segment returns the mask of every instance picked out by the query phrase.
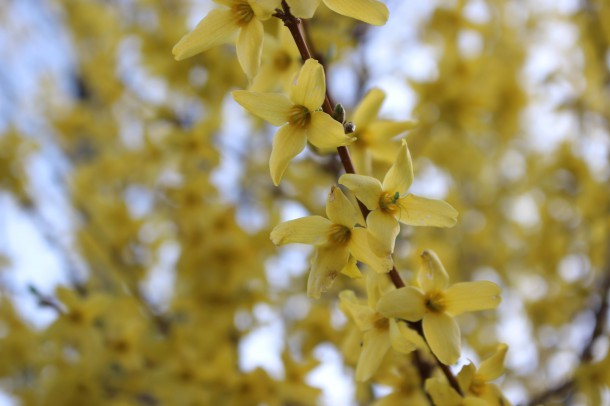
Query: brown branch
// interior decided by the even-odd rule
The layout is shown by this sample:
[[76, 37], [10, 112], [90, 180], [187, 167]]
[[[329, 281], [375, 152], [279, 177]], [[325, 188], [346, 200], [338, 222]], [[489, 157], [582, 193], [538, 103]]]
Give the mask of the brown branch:
[[[277, 9], [273, 16], [279, 18], [289, 30], [301, 55], [303, 61], [313, 58], [312, 54], [301, 29], [301, 20], [292, 14], [288, 5], [285, 0], [281, 4], [283, 9]], [[338, 154], [346, 173], [355, 174], [356, 172], [348, 148], [340, 145], [337, 149]], [[456, 378], [448, 366], [444, 364], [434, 355], [435, 360], [447, 379], [451, 387], [463, 397], [463, 393]], [[395, 266], [393, 266], [392, 270], [387, 274], [396, 288], [400, 288], [405, 287], [405, 283], [400, 276]], [[327, 86], [326, 96], [322, 107], [323, 111], [333, 117], [333, 104], [329, 95]], [[421, 321], [409, 323], [425, 340], [422, 327]], [[358, 201], [359, 207], [365, 220], [370, 212], [370, 211], [362, 202]], [[418, 364], [422, 362], [418, 355], [415, 359]], [[423, 371], [423, 365], [417, 365], [419, 371]]]

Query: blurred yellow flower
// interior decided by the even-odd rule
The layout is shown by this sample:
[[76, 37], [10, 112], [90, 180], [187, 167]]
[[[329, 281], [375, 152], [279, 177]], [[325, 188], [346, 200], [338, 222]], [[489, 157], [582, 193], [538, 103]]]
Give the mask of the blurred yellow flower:
[[272, 230], [270, 238], [274, 244], [281, 245], [292, 243], [310, 244], [316, 246], [308, 282], [308, 295], [315, 298], [319, 298], [320, 294], [327, 290], [337, 276], [347, 267], [351, 267], [350, 257], [369, 265], [376, 271], [381, 273], [389, 271], [392, 267], [392, 258], [379, 258], [368, 248], [366, 229], [356, 226], [360, 218], [357, 210], [338, 187], [333, 187], [327, 199], [326, 212], [329, 219], [319, 216], [309, 216], [281, 223]]
[[459, 359], [461, 342], [460, 329], [453, 317], [463, 313], [496, 308], [501, 300], [500, 296], [501, 290], [496, 284], [488, 281], [464, 282], [449, 286], [449, 278], [442, 264], [434, 252], [430, 251], [424, 251], [421, 256], [423, 265], [418, 275], [419, 289], [414, 287], [405, 287], [386, 293], [380, 300], [376, 309], [386, 317], [394, 317], [410, 321], [422, 320], [424, 335], [431, 350], [442, 363], [449, 365], [455, 363]]
[[399, 222], [414, 226], [452, 227], [456, 222], [458, 213], [454, 208], [444, 201], [420, 197], [407, 192], [413, 181], [413, 170], [411, 158], [406, 142], [404, 139], [401, 147], [392, 166], [386, 174], [382, 183], [372, 177], [355, 174], [346, 174], [341, 176], [339, 183], [350, 189], [363, 204], [371, 211], [367, 218], [367, 227], [369, 231], [369, 243], [372, 249], [379, 255], [391, 254], [394, 249], [395, 239], [400, 230]]
[[[323, 0], [324, 4], [330, 9], [339, 14], [359, 20], [372, 25], [384, 25], [389, 17], [389, 12], [387, 7], [382, 2], [375, 0]], [[305, 18], [311, 18], [320, 4], [320, 0], [286, 0], [291, 8], [293, 14], [298, 17]]]
[[174, 47], [172, 52], [177, 60], [182, 60], [192, 56], [228, 41], [238, 32], [238, 36], [236, 44], [237, 58], [243, 70], [249, 78], [254, 77], [260, 64], [264, 31], [262, 21], [269, 19], [278, 3], [276, 0], [213, 0], [217, 3], [228, 7], [228, 9], [215, 9], [210, 11], [198, 24], [193, 31], [184, 36]]
[[482, 361], [478, 369], [471, 363], [464, 366], [457, 377], [459, 384], [465, 394], [484, 400], [486, 404], [495, 406], [510, 405], [510, 403], [503, 395], [499, 388], [489, 382], [499, 378], [504, 372], [504, 362], [508, 347], [506, 344], [499, 344], [495, 353], [488, 358]]
[[308, 59], [301, 69], [295, 83], [291, 89], [289, 98], [282, 94], [253, 92], [249, 91], [235, 91], [231, 94], [237, 102], [250, 112], [274, 125], [281, 126], [274, 138], [270, 161], [270, 169], [272, 180], [276, 186], [280, 183], [282, 176], [290, 161], [304, 149], [307, 141], [319, 148], [334, 148], [351, 143], [355, 138], [345, 135], [343, 125], [336, 121], [329, 115], [321, 111], [320, 108], [325, 98], [326, 89], [324, 71], [321, 65], [316, 60]]

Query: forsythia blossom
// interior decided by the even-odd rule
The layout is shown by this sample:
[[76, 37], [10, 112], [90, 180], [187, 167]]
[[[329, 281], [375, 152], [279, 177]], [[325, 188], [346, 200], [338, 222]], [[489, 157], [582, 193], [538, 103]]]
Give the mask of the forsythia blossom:
[[309, 296], [316, 298], [330, 286], [336, 277], [349, 263], [350, 256], [370, 266], [378, 272], [388, 272], [392, 267], [392, 262], [390, 258], [379, 258], [368, 248], [367, 241], [366, 229], [356, 226], [359, 220], [356, 209], [339, 188], [333, 186], [327, 200], [326, 211], [328, 219], [320, 216], [310, 216], [289, 221], [280, 224], [273, 229], [270, 237], [274, 244], [279, 245], [290, 243], [302, 243], [316, 246], [316, 250], [312, 261], [307, 290]]
[[339, 179], [339, 183], [350, 189], [363, 204], [371, 211], [367, 218], [367, 227], [369, 231], [369, 241], [372, 249], [379, 254], [387, 255], [393, 252], [396, 237], [400, 230], [399, 222], [409, 225], [422, 226], [451, 227], [456, 223], [458, 212], [445, 201], [424, 198], [411, 194], [406, 194], [413, 181], [413, 170], [411, 158], [405, 140], [391, 168], [386, 174], [382, 183], [372, 177], [354, 174], [345, 174]]
[[346, 135], [342, 124], [336, 121], [329, 115], [319, 110], [324, 101], [326, 89], [324, 72], [322, 67], [316, 60], [308, 59], [301, 69], [288, 97], [282, 94], [253, 92], [249, 91], [235, 91], [231, 94], [237, 102], [250, 112], [274, 125], [281, 126], [274, 138], [270, 161], [270, 169], [272, 180], [276, 186], [280, 183], [282, 176], [290, 161], [304, 149], [307, 141], [319, 148], [333, 148], [351, 143], [355, 139]]
[[[323, 0], [324, 4], [330, 9], [336, 13], [356, 19], [372, 25], [381, 25], [385, 24], [389, 16], [389, 12], [386, 6], [378, 0]], [[320, 0], [286, 0], [295, 16], [303, 18], [311, 18], [320, 3]]]
[[238, 60], [242, 68], [248, 77], [252, 78], [256, 73], [260, 64], [264, 31], [262, 21], [270, 18], [276, 5], [277, 1], [273, 0], [213, 0], [217, 3], [228, 7], [228, 9], [213, 9], [198, 24], [193, 31], [183, 37], [174, 47], [172, 51], [177, 60], [182, 60], [207, 50], [231, 39], [236, 32], [238, 32], [236, 47]]
[[421, 256], [423, 265], [418, 275], [419, 288], [411, 287], [405, 287], [386, 293], [380, 300], [377, 306], [377, 310], [387, 317], [394, 317], [410, 321], [422, 321], [424, 335], [431, 350], [441, 362], [448, 365], [454, 363], [459, 359], [460, 353], [461, 339], [459, 327], [453, 317], [463, 313], [496, 308], [501, 300], [500, 295], [501, 289], [495, 284], [488, 281], [464, 282], [449, 286], [449, 278], [442, 264], [434, 252], [425, 250]]

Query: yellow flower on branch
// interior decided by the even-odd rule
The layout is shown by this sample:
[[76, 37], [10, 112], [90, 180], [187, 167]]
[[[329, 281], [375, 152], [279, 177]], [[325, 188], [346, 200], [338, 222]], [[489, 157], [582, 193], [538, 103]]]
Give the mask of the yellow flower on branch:
[[193, 31], [184, 36], [174, 47], [172, 51], [177, 61], [185, 59], [228, 41], [237, 33], [236, 50], [239, 63], [246, 74], [249, 78], [254, 77], [260, 64], [264, 31], [262, 21], [269, 19], [277, 6], [278, 0], [213, 0], [217, 3], [228, 7], [228, 9], [213, 9], [198, 24]]
[[461, 339], [459, 327], [453, 317], [463, 313], [496, 308], [501, 300], [500, 296], [501, 290], [496, 284], [488, 281], [464, 282], [449, 286], [449, 278], [442, 264], [434, 252], [430, 251], [424, 251], [421, 256], [422, 260], [422, 267], [418, 275], [419, 289], [414, 287], [405, 287], [386, 293], [380, 300], [377, 306], [377, 310], [387, 317], [393, 317], [410, 321], [422, 321], [424, 335], [431, 350], [441, 362], [447, 365], [453, 364], [459, 359], [460, 353]]
[[368, 381], [378, 369], [388, 351], [392, 348], [401, 353], [406, 354], [418, 348], [425, 348], [425, 343], [418, 333], [407, 327], [406, 323], [385, 316], [376, 310], [377, 305], [382, 293], [377, 275], [369, 274], [367, 281], [368, 304], [361, 304], [352, 291], [342, 291], [339, 296], [342, 310], [351, 317], [363, 334], [363, 342], [356, 370], [356, 380], [361, 381]]
[[488, 358], [482, 361], [478, 369], [471, 363], [464, 366], [457, 377], [458, 381], [463, 392], [467, 394], [483, 400], [489, 405], [498, 406], [510, 404], [497, 386], [488, 382], [498, 379], [504, 372], [504, 362], [508, 347], [506, 344], [499, 344], [495, 353]]
[[273, 229], [270, 238], [275, 245], [282, 245], [290, 243], [300, 243], [314, 245], [316, 249], [312, 261], [307, 290], [310, 297], [319, 298], [320, 294], [326, 291], [339, 273], [344, 272], [345, 267], [351, 267], [350, 256], [368, 265], [378, 272], [383, 273], [389, 271], [392, 267], [392, 258], [379, 258], [368, 248], [367, 241], [366, 229], [356, 226], [360, 221], [361, 217], [354, 206], [338, 187], [333, 187], [327, 199], [326, 212], [328, 219], [320, 216], [310, 216], [289, 221], [280, 224]]
[[253, 92], [249, 91], [235, 91], [231, 94], [237, 102], [250, 112], [274, 125], [281, 126], [274, 138], [270, 160], [270, 170], [272, 179], [276, 187], [280, 182], [283, 174], [291, 160], [304, 149], [307, 141], [319, 148], [326, 149], [346, 145], [352, 142], [355, 138], [346, 135], [342, 124], [336, 121], [329, 115], [320, 110], [325, 98], [326, 87], [323, 67], [316, 60], [310, 59], [305, 62], [296, 79], [296, 83], [292, 86], [289, 97], [282, 94]]
[[367, 227], [369, 231], [369, 242], [372, 249], [380, 255], [387, 255], [393, 252], [396, 237], [400, 230], [399, 222], [414, 226], [452, 227], [456, 222], [458, 213], [454, 208], [444, 201], [420, 197], [407, 192], [413, 181], [413, 170], [411, 158], [406, 142], [403, 140], [401, 147], [392, 166], [386, 174], [382, 183], [372, 177], [354, 174], [346, 174], [341, 176], [339, 183], [350, 189], [363, 204], [371, 211], [367, 218]]
[[[359, 20], [372, 25], [384, 25], [389, 17], [389, 12], [387, 7], [381, 2], [377, 0], [323, 0], [324, 4], [333, 11], [339, 14]], [[292, 13], [296, 16], [302, 18], [311, 18], [320, 4], [320, 0], [286, 0], [291, 9]]]

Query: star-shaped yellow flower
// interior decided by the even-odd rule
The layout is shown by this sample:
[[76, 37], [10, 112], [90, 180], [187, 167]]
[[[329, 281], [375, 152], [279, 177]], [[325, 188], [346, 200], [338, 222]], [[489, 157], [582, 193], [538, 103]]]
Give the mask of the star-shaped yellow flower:
[[367, 227], [369, 231], [369, 242], [372, 249], [380, 255], [391, 254], [394, 249], [395, 239], [400, 230], [399, 222], [414, 226], [452, 227], [456, 222], [458, 213], [454, 208], [444, 201], [424, 198], [411, 194], [406, 194], [413, 181], [413, 170], [411, 158], [406, 142], [404, 139], [394, 163], [386, 174], [382, 183], [372, 177], [354, 174], [346, 174], [341, 176], [339, 183], [350, 189], [363, 204], [371, 211], [367, 218]]
[[260, 64], [264, 30], [262, 21], [270, 18], [277, 4], [277, 0], [213, 0], [217, 3], [228, 7], [228, 9], [212, 9], [198, 24], [193, 31], [184, 36], [174, 47], [172, 51], [177, 60], [185, 59], [228, 41], [238, 32], [236, 47], [238, 60], [243, 70], [249, 78], [254, 77]]
[[277, 186], [281, 180], [282, 176], [290, 161], [304, 149], [307, 141], [319, 148], [334, 148], [351, 143], [355, 138], [345, 135], [343, 125], [336, 121], [329, 115], [319, 110], [324, 101], [326, 89], [324, 71], [322, 67], [316, 60], [308, 59], [301, 69], [288, 97], [282, 94], [253, 92], [249, 91], [235, 91], [231, 94], [237, 102], [250, 112], [274, 125], [281, 126], [274, 138], [270, 160], [270, 171], [273, 182]]
[[366, 229], [355, 226], [361, 221], [356, 209], [339, 188], [333, 187], [327, 199], [326, 212], [328, 219], [320, 216], [310, 216], [289, 221], [280, 224], [273, 229], [270, 238], [275, 245], [282, 245], [290, 243], [299, 243], [315, 245], [316, 249], [312, 261], [307, 290], [310, 297], [319, 298], [320, 294], [328, 289], [336, 277], [345, 267], [350, 265], [350, 256], [370, 266], [377, 272], [388, 272], [392, 267], [392, 258], [379, 258], [368, 248]]
[[[385, 4], [377, 0], [323, 0], [324, 4], [333, 11], [339, 14], [359, 20], [372, 25], [384, 25], [389, 17], [389, 12]], [[320, 4], [320, 0], [286, 0], [291, 9], [292, 13], [296, 16], [302, 18], [311, 18]]]
[[493, 355], [481, 362], [478, 369], [471, 363], [463, 367], [457, 377], [458, 381], [463, 392], [467, 394], [483, 400], [489, 405], [498, 406], [511, 404], [504, 398], [502, 393], [498, 387], [489, 382], [500, 377], [504, 372], [504, 360], [509, 347], [505, 344], [499, 344], [497, 350]]
[[501, 289], [495, 284], [488, 281], [464, 282], [449, 286], [448, 276], [442, 264], [434, 252], [430, 251], [424, 251], [421, 256], [423, 265], [418, 275], [419, 289], [414, 287], [405, 287], [386, 293], [380, 300], [377, 306], [377, 310], [386, 317], [394, 317], [410, 321], [422, 320], [424, 336], [431, 350], [441, 362], [447, 365], [453, 364], [459, 359], [460, 353], [461, 339], [459, 327], [453, 317], [463, 313], [496, 308], [501, 300], [500, 295]]
[[363, 342], [356, 370], [356, 379], [361, 382], [370, 379], [380, 366], [386, 354], [390, 348], [405, 354], [426, 345], [418, 333], [408, 328], [404, 322], [399, 322], [393, 318], [388, 318], [376, 310], [377, 305], [382, 293], [377, 275], [369, 274], [367, 281], [368, 304], [361, 304], [352, 291], [342, 291], [339, 296], [342, 308], [354, 321], [363, 334]]

